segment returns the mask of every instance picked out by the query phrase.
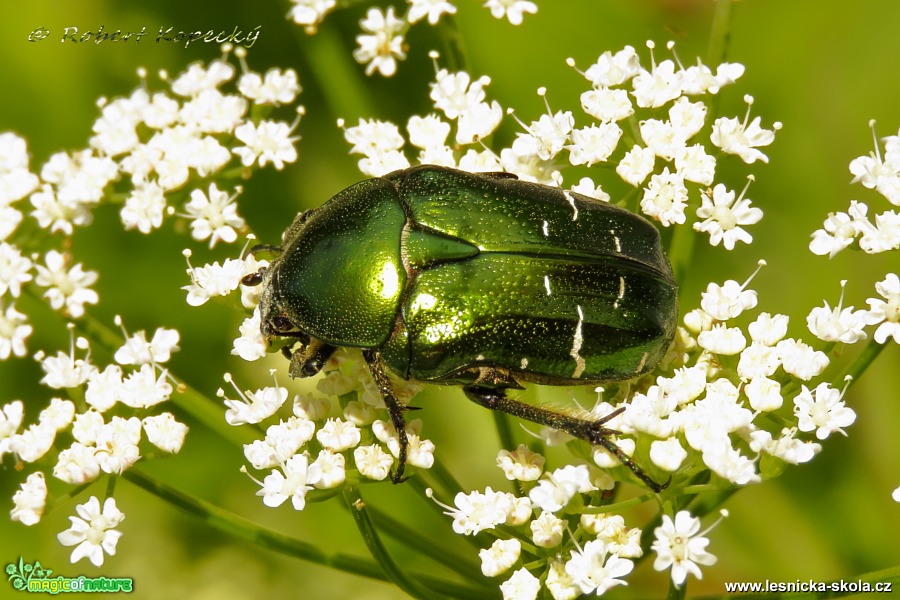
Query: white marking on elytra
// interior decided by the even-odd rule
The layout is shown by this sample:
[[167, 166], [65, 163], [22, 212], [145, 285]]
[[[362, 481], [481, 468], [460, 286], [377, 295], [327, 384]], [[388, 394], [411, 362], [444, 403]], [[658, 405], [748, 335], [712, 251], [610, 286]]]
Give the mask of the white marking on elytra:
[[619, 289], [618, 294], [616, 299], [613, 303], [613, 308], [617, 309], [619, 305], [619, 301], [624, 297], [625, 293], [625, 281], [624, 277], [620, 276], [619, 279]]
[[578, 216], [578, 210], [575, 202], [575, 198], [566, 190], [563, 190], [563, 194], [566, 199], [573, 209], [573, 215], [572, 219], [573, 221], [577, 220]]
[[551, 295], [550, 281], [548, 275], [544, 275], [544, 283], [547, 295]]
[[543, 224], [542, 231], [543, 229], [543, 234], [545, 237], [549, 237], [549, 225], [548, 221], [544, 220], [543, 219]]
[[580, 350], [582, 346], [583, 342], [582, 325], [583, 327], [583, 312], [579, 304], [577, 307], [579, 317], [574, 336], [573, 337], [573, 345], [570, 354], [577, 364], [572, 374], [572, 378], [580, 378], [586, 367], [585, 359], [580, 355]]
[[621, 253], [622, 251], [620, 241], [614, 229], [610, 229], [610, 233], [613, 237], [617, 253]]
[[646, 351], [642, 356], [641, 360], [635, 372], [640, 372], [643, 368], [646, 362], [648, 355]]

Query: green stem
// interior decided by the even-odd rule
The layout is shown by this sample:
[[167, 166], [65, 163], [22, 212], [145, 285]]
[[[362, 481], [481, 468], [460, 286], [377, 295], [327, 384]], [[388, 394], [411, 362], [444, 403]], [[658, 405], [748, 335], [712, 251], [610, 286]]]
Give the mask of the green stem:
[[731, 32], [731, 24], [734, 0], [717, 0], [710, 33], [709, 44], [707, 54], [707, 62], [710, 68], [725, 61], [727, 53], [727, 49], [730, 42]]
[[445, 68], [450, 72], [468, 70], [466, 55], [460, 31], [454, 15], [444, 14], [436, 29], [443, 49], [441, 54]]
[[514, 438], [509, 415], [498, 411], [492, 411], [497, 432], [501, 447], [511, 451], [517, 449], [517, 444]]
[[880, 354], [887, 344], [880, 344], [871, 338], [861, 353], [855, 358], [853, 362], [846, 367], [842, 373], [831, 382], [832, 387], [841, 388], [844, 384], [846, 377], [852, 377], [850, 385], [859, 380], [862, 375]]
[[435, 461], [431, 468], [421, 473], [422, 477], [432, 480], [434, 487], [439, 487], [442, 494], [448, 497], [452, 497], [464, 490], [460, 484], [442, 461], [435, 457]]
[[448, 597], [422, 586], [417, 579], [410, 578], [392, 559], [383, 544], [373, 523], [368, 509], [359, 492], [358, 486], [350, 482], [346, 482], [343, 489], [343, 498], [352, 515], [357, 526], [370, 553], [381, 567], [388, 579], [409, 595], [422, 600], [428, 600], [432, 598], [445, 598]]
[[387, 577], [377, 564], [369, 560], [340, 553], [327, 554], [312, 544], [295, 539], [273, 530], [263, 528], [246, 519], [168, 485], [135, 468], [131, 468], [124, 473], [122, 477], [189, 514], [197, 517], [213, 528], [268, 549], [342, 571], [387, 582]]
[[381, 530], [394, 539], [416, 551], [422, 556], [426, 556], [462, 576], [476, 585], [483, 585], [489, 583], [484, 577], [478, 564], [454, 552], [448, 550], [444, 544], [435, 542], [422, 536], [420, 532], [416, 531], [390, 516], [386, 513], [370, 506], [368, 511]]
[[335, 27], [327, 24], [313, 36], [307, 36], [300, 27], [293, 27], [307, 56], [307, 62], [332, 114], [349, 119], [361, 116], [371, 116], [375, 112], [368, 99], [371, 97], [359, 66], [348, 58], [351, 54], [351, 50], [345, 47]]
[[669, 585], [666, 598], [669, 600], [682, 600], [686, 597], [687, 581], [686, 581], [680, 586], [676, 585], [670, 576], [669, 581]]

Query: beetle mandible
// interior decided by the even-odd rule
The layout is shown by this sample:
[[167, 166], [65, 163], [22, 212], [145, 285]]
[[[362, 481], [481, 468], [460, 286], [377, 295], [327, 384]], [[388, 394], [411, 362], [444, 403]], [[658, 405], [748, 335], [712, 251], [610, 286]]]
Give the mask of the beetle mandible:
[[461, 386], [466, 396], [477, 404], [567, 432], [610, 451], [655, 492], [666, 486], [657, 484], [609, 438], [619, 433], [603, 425], [624, 408], [599, 420], [590, 420], [521, 402], [507, 396], [508, 389], [522, 389], [521, 381], [547, 385], [585, 385], [634, 378], [654, 368], [673, 340], [677, 315], [677, 288], [656, 227], [630, 211], [569, 191], [519, 180], [510, 173], [472, 173], [425, 164], [361, 182], [338, 193], [321, 207], [299, 214], [284, 234], [279, 254], [268, 267], [244, 279], [247, 284], [263, 284], [260, 296], [261, 333], [268, 342], [285, 337], [290, 377], [315, 376], [338, 347], [360, 348], [387, 407], [400, 442], [399, 464], [391, 479], [401, 482], [408, 448], [403, 407], [395, 398], [386, 368], [403, 379]]

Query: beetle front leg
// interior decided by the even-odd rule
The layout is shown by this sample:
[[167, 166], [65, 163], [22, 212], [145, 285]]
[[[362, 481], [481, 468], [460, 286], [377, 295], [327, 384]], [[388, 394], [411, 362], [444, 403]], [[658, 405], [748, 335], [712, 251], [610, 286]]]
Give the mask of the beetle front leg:
[[611, 453], [652, 490], [657, 493], [666, 488], [669, 482], [658, 484], [614, 443], [611, 437], [621, 433], [603, 425], [623, 411], [623, 407], [598, 420], [592, 421], [579, 418], [535, 406], [509, 398], [506, 394], [506, 387], [489, 387], [477, 382], [464, 387], [463, 391], [469, 399], [480, 405], [493, 410], [498, 410], [514, 416], [563, 431], [592, 444], [601, 446]]
[[292, 352], [288, 351], [284, 353], [290, 358], [289, 374], [291, 378], [301, 378], [314, 376], [321, 371], [327, 361], [336, 350], [336, 347], [324, 343], [316, 339], [311, 339], [309, 343], [304, 345], [299, 349]]
[[391, 475], [391, 479], [394, 484], [400, 483], [406, 479], [403, 475], [407, 458], [408, 444], [408, 439], [403, 411], [407, 408], [396, 399], [390, 381], [385, 372], [383, 363], [380, 353], [374, 350], [368, 349], [363, 351], [363, 356], [367, 363], [390, 416], [394, 428], [397, 433], [399, 445], [398, 467]]

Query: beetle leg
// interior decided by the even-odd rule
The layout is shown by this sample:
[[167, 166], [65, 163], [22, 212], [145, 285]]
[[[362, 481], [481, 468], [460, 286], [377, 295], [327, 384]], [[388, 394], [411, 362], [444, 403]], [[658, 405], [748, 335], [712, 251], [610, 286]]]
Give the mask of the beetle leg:
[[591, 444], [601, 446], [612, 454], [652, 490], [657, 493], [666, 488], [669, 482], [658, 484], [615, 444], [611, 437], [621, 433], [603, 425], [623, 411], [623, 407], [598, 420], [593, 421], [587, 420], [538, 407], [506, 397], [506, 387], [489, 387], [476, 382], [463, 388], [465, 395], [474, 402], [489, 409], [501, 411], [523, 419], [564, 431]]
[[391, 418], [391, 420], [398, 437], [399, 446], [398, 467], [391, 475], [392, 482], [396, 484], [406, 480], [403, 476], [407, 457], [408, 443], [406, 424], [403, 413], [407, 408], [396, 399], [390, 381], [386, 375], [380, 353], [371, 349], [365, 349], [363, 354]]
[[316, 375], [324, 366], [327, 361], [336, 350], [336, 347], [324, 343], [316, 339], [311, 339], [309, 344], [304, 344], [299, 349], [294, 351], [290, 357], [289, 374], [291, 378], [306, 377], [310, 377]]

